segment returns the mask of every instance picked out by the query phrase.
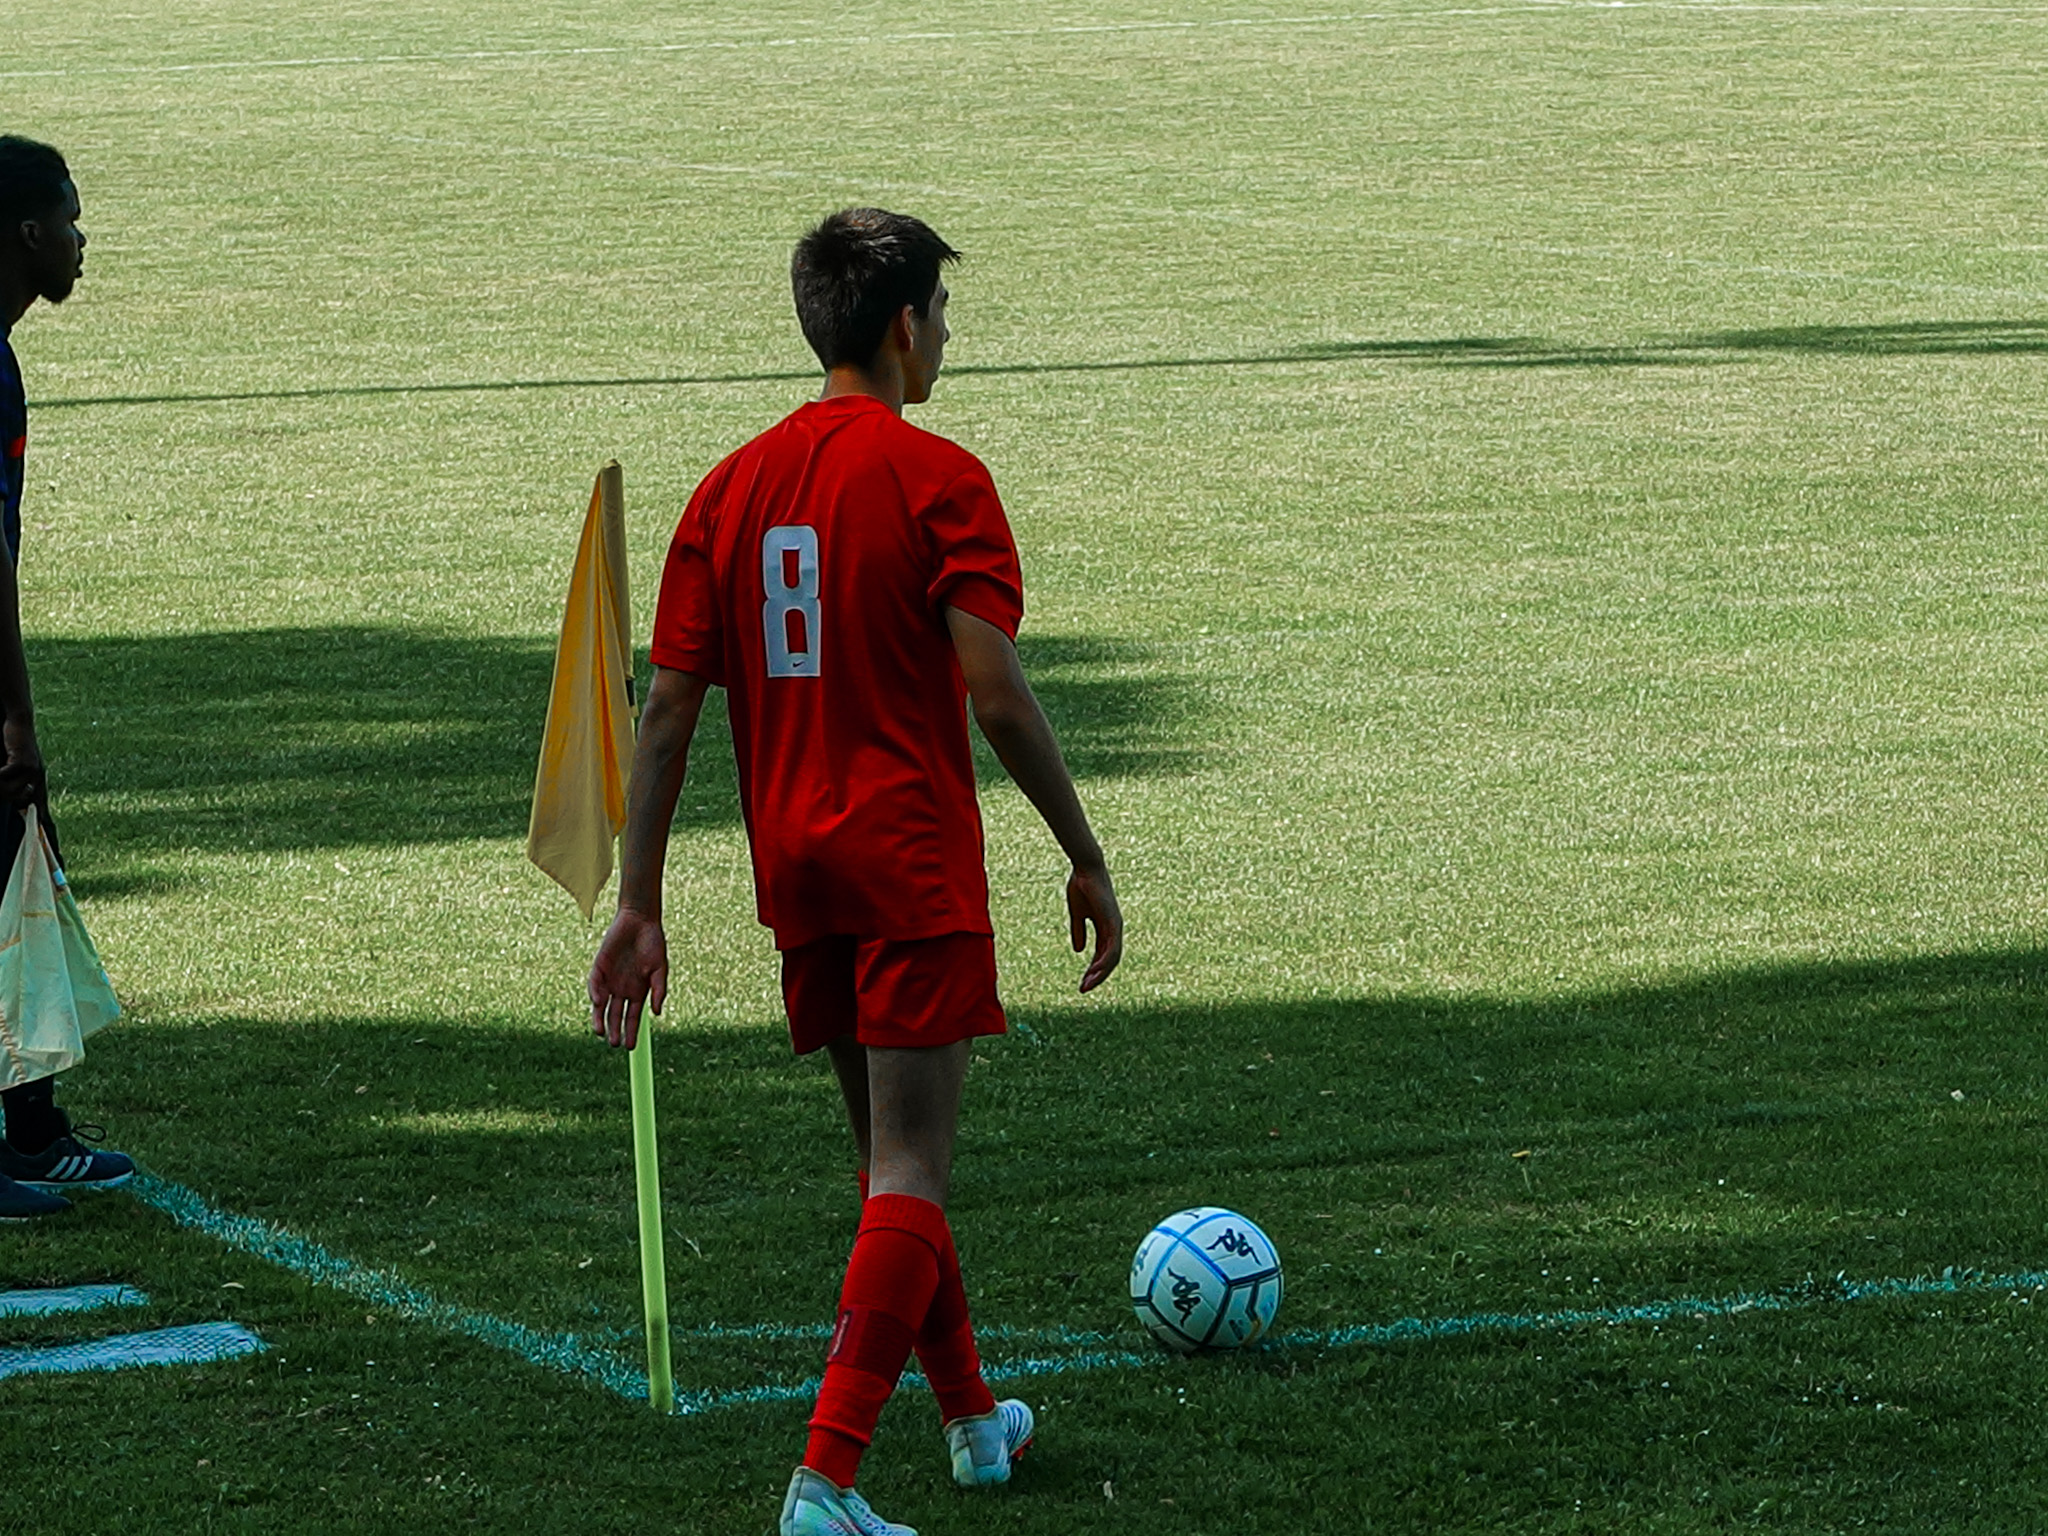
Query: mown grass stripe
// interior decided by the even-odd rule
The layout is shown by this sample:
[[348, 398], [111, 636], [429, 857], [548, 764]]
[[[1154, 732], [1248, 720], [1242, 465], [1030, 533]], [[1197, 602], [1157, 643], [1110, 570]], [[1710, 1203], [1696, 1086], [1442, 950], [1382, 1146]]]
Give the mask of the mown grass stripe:
[[692, 40], [668, 43], [631, 43], [332, 54], [138, 64], [99, 64], [76, 68], [54, 67], [0, 71], [0, 79], [202, 74], [347, 67], [742, 52], [824, 46], [853, 47], [929, 42], [970, 42], [1128, 34], [1189, 33], [1207, 30], [1297, 28], [1365, 22], [1446, 19], [1524, 14], [1534, 8], [1517, 5], [1406, 12], [1362, 12], [1300, 16], [1050, 24], [1044, 26], [865, 33], [815, 33], [808, 35]]
[[1733, 3], [1729, 0], [1544, 0], [1533, 4], [1369, 11], [1292, 16], [1083, 22], [1024, 27], [933, 29], [880, 33], [831, 33], [658, 43], [631, 43], [325, 54], [163, 63], [31, 68], [0, 71], [0, 79], [65, 79], [94, 76], [186, 75], [354, 67], [741, 52], [816, 47], [865, 47], [925, 43], [970, 43], [1102, 36], [1304, 29], [1370, 23], [1419, 23], [1609, 10], [1692, 11], [1796, 16], [1979, 17], [2042, 19], [2041, 8], [2021, 6], [1939, 6], [1808, 3]]

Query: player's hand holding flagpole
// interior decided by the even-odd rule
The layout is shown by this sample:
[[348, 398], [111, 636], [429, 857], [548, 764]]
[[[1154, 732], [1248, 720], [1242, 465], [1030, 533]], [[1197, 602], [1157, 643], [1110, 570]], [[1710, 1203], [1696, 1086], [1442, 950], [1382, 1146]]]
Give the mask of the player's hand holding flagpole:
[[[613, 866], [614, 843], [625, 823], [634, 741], [630, 597], [625, 556], [622, 474], [613, 461], [597, 477], [577, 552], [555, 663], [548, 715], [536, 777], [528, 844], [528, 858], [575, 897], [588, 921]], [[644, 1035], [636, 1045], [630, 1036], [612, 1041], [628, 1045], [650, 1401], [658, 1413], [674, 1411], [650, 1042]], [[659, 1013], [665, 997], [666, 955], [653, 970], [652, 1005]]]

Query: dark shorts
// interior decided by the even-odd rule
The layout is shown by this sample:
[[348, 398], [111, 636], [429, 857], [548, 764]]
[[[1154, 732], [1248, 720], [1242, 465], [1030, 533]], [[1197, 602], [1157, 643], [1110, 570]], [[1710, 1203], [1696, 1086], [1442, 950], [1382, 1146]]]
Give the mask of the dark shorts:
[[988, 934], [957, 933], [916, 940], [865, 940], [837, 934], [782, 952], [782, 988], [795, 1052], [806, 1055], [841, 1037], [851, 1036], [867, 1047], [939, 1047], [978, 1036], [1004, 1034], [1007, 1023], [998, 996], [993, 938]]

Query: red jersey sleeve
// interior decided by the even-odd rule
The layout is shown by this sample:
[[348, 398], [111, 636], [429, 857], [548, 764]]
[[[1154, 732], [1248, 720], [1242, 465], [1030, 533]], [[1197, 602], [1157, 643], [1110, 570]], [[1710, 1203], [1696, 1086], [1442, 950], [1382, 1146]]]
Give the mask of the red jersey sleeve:
[[664, 566], [649, 657], [656, 666], [689, 672], [721, 687], [726, 684], [723, 636], [708, 521], [714, 475], [700, 485], [677, 527]]
[[987, 469], [977, 464], [946, 487], [924, 512], [922, 519], [933, 545], [934, 561], [926, 595], [934, 613], [954, 606], [999, 628], [1014, 640], [1023, 616], [1021, 564], [1009, 525]]

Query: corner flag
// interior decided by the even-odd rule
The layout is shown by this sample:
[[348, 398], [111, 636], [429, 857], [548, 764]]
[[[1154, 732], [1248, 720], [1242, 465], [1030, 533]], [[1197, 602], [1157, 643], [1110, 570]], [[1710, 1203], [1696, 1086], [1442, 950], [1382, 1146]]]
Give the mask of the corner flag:
[[[631, 612], [625, 551], [622, 473], [615, 460], [599, 471], [574, 563], [557, 654], [531, 812], [527, 856], [577, 900], [587, 921], [614, 866], [614, 842], [624, 825], [635, 736], [631, 662]], [[644, 1027], [630, 1056], [629, 1071], [651, 1407], [661, 1414], [674, 1412], [651, 1060], [652, 1027]]]
[[527, 849], [530, 860], [574, 896], [589, 921], [598, 896], [613, 870], [614, 842], [624, 825], [634, 740], [631, 658], [631, 615], [625, 552], [622, 475], [615, 461], [598, 473], [573, 569], [554, 668], [550, 702], [535, 782]]

